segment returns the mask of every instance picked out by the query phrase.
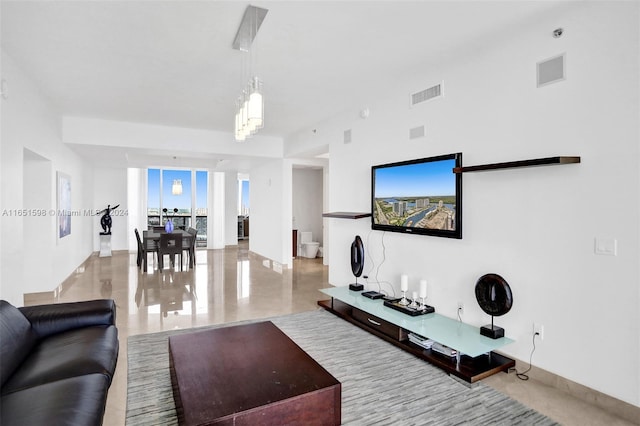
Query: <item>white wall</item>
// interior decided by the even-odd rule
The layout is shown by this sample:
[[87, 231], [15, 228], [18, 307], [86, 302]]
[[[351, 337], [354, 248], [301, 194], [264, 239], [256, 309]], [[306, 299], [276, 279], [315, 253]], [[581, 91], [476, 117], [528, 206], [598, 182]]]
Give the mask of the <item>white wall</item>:
[[292, 212], [291, 194], [292, 166], [290, 160], [270, 160], [251, 170], [251, 180], [250, 203], [251, 207], [249, 249], [254, 252], [288, 267], [292, 262], [291, 234]]
[[225, 235], [226, 231], [225, 226], [225, 180], [226, 175], [222, 172], [215, 172], [209, 171], [209, 195], [208, 203], [209, 205], [207, 228], [208, 235], [207, 242], [207, 249], [219, 249], [224, 248], [226, 239]]
[[142, 239], [142, 232], [148, 228], [147, 221], [147, 197], [148, 187], [147, 170], [138, 168], [129, 168], [127, 171], [127, 205], [126, 227], [128, 246], [129, 251], [137, 252], [137, 242], [134, 231], [137, 228]]
[[313, 233], [313, 240], [323, 244], [323, 173], [322, 169], [298, 168], [294, 168], [292, 179], [292, 194], [293, 216], [292, 221], [294, 226], [299, 232], [310, 231]]
[[225, 175], [225, 245], [238, 245], [238, 186], [239, 184], [237, 172], [227, 172]]
[[[344, 286], [352, 280], [347, 249], [355, 234], [361, 235], [370, 254], [364, 271], [372, 276], [380, 265], [378, 279], [398, 289], [399, 274], [408, 273], [413, 289], [422, 277], [430, 283], [429, 300], [441, 314], [455, 317], [458, 300], [465, 304], [464, 321], [480, 326], [491, 319], [479, 309], [474, 296], [474, 284], [481, 275], [492, 272], [502, 275], [511, 286], [515, 298], [512, 311], [496, 320], [516, 342], [504, 348], [506, 354], [528, 361], [531, 347], [533, 321], [545, 325], [544, 341], [539, 342], [532, 362], [537, 366], [640, 407], [640, 268], [640, 234], [639, 65], [638, 3], [573, 3], [563, 14], [540, 18], [460, 61], [443, 62], [438, 69], [417, 69], [405, 79], [400, 77], [396, 96], [370, 104], [371, 118], [360, 121], [355, 113], [316, 126], [318, 143], [330, 143], [330, 211], [370, 211], [370, 169], [372, 165], [461, 151], [466, 165], [471, 165], [561, 155], [581, 155], [582, 164], [463, 174], [463, 240], [370, 231], [370, 219], [351, 220], [337, 219], [324, 220], [330, 231], [330, 283]], [[536, 89], [536, 63], [566, 51], [566, 81]], [[444, 80], [445, 97], [410, 109], [407, 94], [421, 90]], [[594, 255], [595, 238], [617, 239], [618, 256]], [[603, 353], [597, 346], [608, 341], [615, 346], [615, 362], [602, 362]], [[408, 141], [408, 129], [425, 123], [426, 137]], [[566, 30], [562, 38], [554, 39], [550, 32], [561, 25]], [[352, 144], [342, 144], [344, 130], [352, 128]]]
[[[93, 173], [76, 154], [62, 143], [60, 117], [32, 81], [22, 72], [9, 55], [2, 51], [2, 79], [6, 80], [8, 99], [2, 99], [1, 134], [1, 193], [3, 212], [8, 213], [3, 218], [0, 231], [1, 263], [0, 297], [18, 306], [23, 306], [23, 293], [52, 291], [80, 265], [92, 252], [92, 226], [94, 217], [81, 214], [84, 210], [93, 208]], [[50, 176], [46, 180], [50, 193], [42, 199], [41, 206], [26, 197], [30, 208], [43, 209], [50, 218], [50, 210], [56, 206], [56, 172], [60, 171], [70, 176], [72, 196], [71, 209], [81, 215], [72, 217], [71, 234], [61, 239], [57, 239], [55, 217], [44, 224], [43, 233], [50, 235], [34, 245], [24, 240], [24, 228], [34, 226], [42, 228], [42, 222], [23, 215], [19, 216], [12, 213], [25, 208], [24, 186], [23, 179], [26, 163], [28, 169], [32, 160], [23, 158], [25, 150], [50, 162]], [[25, 268], [37, 255], [39, 267], [52, 272], [46, 278], [29, 276], [26, 283]]]
[[[23, 174], [22, 178], [23, 188], [23, 208], [28, 209], [34, 209], [38, 211], [56, 209], [56, 204], [51, 195], [55, 192], [55, 183], [52, 179], [53, 175], [51, 161], [34, 153], [25, 148], [23, 160]], [[28, 241], [31, 247], [49, 247], [54, 245], [56, 240], [56, 234], [49, 231], [56, 226], [56, 217], [51, 214], [30, 216], [28, 226], [23, 226], [23, 241]], [[53, 266], [51, 250], [45, 250], [38, 253], [38, 267], [34, 268], [30, 262], [25, 262], [23, 280], [24, 285], [22, 292], [27, 293], [38, 291], [39, 283], [47, 282], [52, 275]]]
[[[282, 139], [260, 135], [255, 135], [251, 140], [244, 143], [232, 143], [233, 137], [230, 133], [200, 129], [195, 129], [149, 124], [66, 116], [63, 120], [65, 143], [119, 147], [134, 146], [138, 148], [176, 152], [176, 146], [180, 147], [179, 156], [186, 157], [192, 156], [203, 157], [203, 153], [212, 153], [216, 159], [223, 154], [231, 155], [236, 154], [272, 158], [281, 158], [283, 150]], [[131, 162], [135, 156], [131, 155]]]
[[[330, 181], [329, 166], [323, 168], [323, 212], [329, 212], [329, 186]], [[329, 265], [330, 237], [329, 231], [329, 227], [325, 226], [325, 222], [330, 219], [323, 218], [323, 264], [327, 266]]]
[[[119, 168], [96, 168], [94, 171], [94, 204], [93, 209], [96, 213], [110, 206], [112, 208], [118, 205], [118, 208], [111, 212], [112, 223], [111, 250], [129, 250], [129, 234], [133, 235], [133, 228], [129, 229], [128, 185], [127, 181], [128, 177], [127, 169]], [[103, 231], [100, 221], [102, 214], [93, 217], [93, 251], [100, 251], [100, 238], [99, 234]]]

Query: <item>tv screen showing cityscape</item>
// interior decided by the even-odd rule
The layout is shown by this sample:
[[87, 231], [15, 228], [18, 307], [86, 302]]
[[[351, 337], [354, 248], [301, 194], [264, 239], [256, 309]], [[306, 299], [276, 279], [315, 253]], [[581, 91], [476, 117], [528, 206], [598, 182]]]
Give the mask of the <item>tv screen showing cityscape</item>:
[[378, 230], [422, 234], [462, 239], [462, 174], [453, 173], [453, 168], [462, 166], [462, 153], [456, 153], [440, 156], [380, 165], [372, 167], [372, 228]]

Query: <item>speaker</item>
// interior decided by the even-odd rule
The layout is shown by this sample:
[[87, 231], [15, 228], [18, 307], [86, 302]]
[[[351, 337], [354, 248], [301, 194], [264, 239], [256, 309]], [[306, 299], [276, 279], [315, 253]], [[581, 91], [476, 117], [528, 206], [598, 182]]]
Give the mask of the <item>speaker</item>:
[[365, 288], [363, 285], [358, 283], [357, 280], [361, 275], [363, 271], [364, 265], [364, 248], [363, 243], [360, 237], [357, 234], [354, 240], [351, 245], [350, 257], [351, 263], [352, 272], [356, 278], [356, 282], [349, 285], [350, 290], [357, 291], [361, 291]]
[[494, 316], [501, 316], [509, 312], [513, 304], [513, 297], [510, 287], [506, 281], [499, 275], [491, 273], [492, 274], [486, 274], [479, 278], [475, 287], [475, 293], [477, 301], [482, 310], [491, 316], [491, 324], [480, 327], [480, 334], [493, 339], [497, 339], [503, 337], [505, 332], [503, 328], [494, 325]]
[[550, 84], [561, 81], [565, 79], [565, 54], [557, 56], [537, 63], [537, 87], [541, 87]]

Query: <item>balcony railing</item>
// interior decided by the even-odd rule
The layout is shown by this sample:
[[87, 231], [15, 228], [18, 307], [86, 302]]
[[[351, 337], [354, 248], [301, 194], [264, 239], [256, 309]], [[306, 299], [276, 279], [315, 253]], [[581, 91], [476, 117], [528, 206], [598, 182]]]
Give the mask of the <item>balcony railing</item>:
[[[190, 216], [177, 214], [175, 215], [165, 215], [162, 219], [162, 223], [160, 223], [160, 215], [147, 215], [147, 222], [149, 229], [153, 226], [164, 226], [167, 220], [170, 219], [173, 221], [175, 229], [181, 229], [185, 230], [190, 227], [192, 227], [191, 222], [192, 217]], [[195, 229], [197, 230], [196, 247], [207, 247], [207, 216], [196, 216], [196, 224]]]

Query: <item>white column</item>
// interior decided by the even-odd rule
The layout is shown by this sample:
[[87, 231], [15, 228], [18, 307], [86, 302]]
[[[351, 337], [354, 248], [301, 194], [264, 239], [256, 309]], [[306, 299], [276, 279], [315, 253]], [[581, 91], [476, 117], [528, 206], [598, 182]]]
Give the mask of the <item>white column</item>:
[[142, 236], [143, 231], [147, 229], [147, 211], [148, 189], [147, 169], [127, 168], [127, 183], [128, 187], [127, 200], [128, 211], [127, 222], [127, 232], [128, 250], [133, 252], [137, 251], [137, 243], [133, 229], [137, 228]]
[[209, 211], [207, 233], [207, 238], [208, 242], [207, 247], [210, 249], [215, 249], [224, 248], [225, 234], [224, 226], [225, 220], [225, 174], [222, 172], [210, 172], [209, 175]]
[[238, 219], [239, 187], [238, 173], [234, 171], [225, 172], [225, 186], [226, 190], [225, 197], [225, 245], [238, 245]]

